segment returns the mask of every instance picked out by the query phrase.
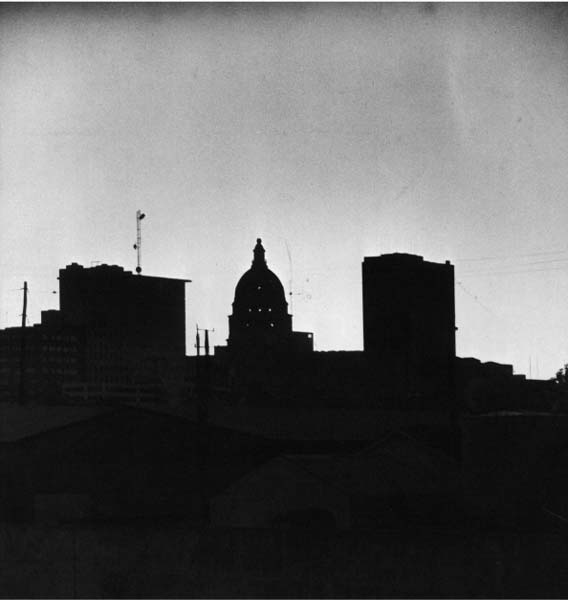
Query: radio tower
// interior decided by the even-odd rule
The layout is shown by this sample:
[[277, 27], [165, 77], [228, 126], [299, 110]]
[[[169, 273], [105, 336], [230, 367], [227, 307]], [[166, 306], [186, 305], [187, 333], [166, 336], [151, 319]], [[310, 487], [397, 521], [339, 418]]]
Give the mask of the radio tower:
[[141, 264], [141, 223], [142, 219], [144, 219], [146, 215], [139, 210], [137, 210], [136, 215], [136, 224], [137, 234], [136, 243], [133, 247], [137, 252], [137, 262], [136, 273], [140, 275], [142, 271]]

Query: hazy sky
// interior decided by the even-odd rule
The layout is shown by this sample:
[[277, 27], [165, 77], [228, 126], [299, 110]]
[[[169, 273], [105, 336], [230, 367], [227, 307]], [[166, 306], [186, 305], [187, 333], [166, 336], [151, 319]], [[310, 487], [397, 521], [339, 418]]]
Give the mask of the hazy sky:
[[94, 260], [135, 269], [135, 212], [139, 207], [148, 215], [143, 224], [143, 274], [193, 279], [187, 286], [188, 353], [193, 353], [194, 324], [215, 329], [212, 343], [224, 344], [236, 280], [250, 265], [255, 239], [262, 236], [269, 265], [293, 295], [294, 329], [314, 332], [316, 349], [362, 349], [361, 264], [363, 257], [398, 251], [456, 264], [457, 354], [514, 364], [515, 371], [549, 378], [568, 358], [568, 10], [562, 5], [500, 4], [212, 4], [0, 5], [0, 327], [19, 324], [23, 281], [30, 283], [30, 321], [38, 323], [41, 309], [57, 308], [57, 270], [74, 261], [89, 267]]

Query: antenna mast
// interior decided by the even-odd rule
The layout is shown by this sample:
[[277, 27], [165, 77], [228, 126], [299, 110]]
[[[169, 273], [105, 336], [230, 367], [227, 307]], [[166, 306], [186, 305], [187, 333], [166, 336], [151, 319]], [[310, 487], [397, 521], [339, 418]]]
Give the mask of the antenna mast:
[[24, 282], [23, 293], [23, 310], [22, 315], [21, 336], [20, 359], [20, 372], [18, 396], [20, 404], [24, 402], [26, 394], [25, 376], [26, 364], [26, 329], [27, 309], [28, 287], [27, 282]]
[[141, 264], [141, 222], [146, 216], [141, 210], [137, 210], [136, 215], [136, 224], [137, 234], [136, 243], [133, 247], [137, 252], [137, 262], [136, 273], [140, 275], [142, 271]]

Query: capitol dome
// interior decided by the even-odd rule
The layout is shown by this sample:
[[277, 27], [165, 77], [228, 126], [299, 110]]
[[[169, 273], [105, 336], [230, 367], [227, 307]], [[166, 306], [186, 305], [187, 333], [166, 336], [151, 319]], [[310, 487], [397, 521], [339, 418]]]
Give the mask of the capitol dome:
[[254, 258], [251, 268], [243, 274], [236, 286], [233, 307], [238, 306], [246, 306], [246, 308], [269, 308], [286, 307], [287, 303], [285, 299], [285, 291], [279, 279], [267, 266], [264, 256], [265, 251], [262, 245], [260, 237], [258, 238], [256, 247], [254, 249]]
[[284, 288], [278, 277], [268, 268], [265, 258], [265, 250], [259, 237], [253, 252], [253, 261], [250, 269], [243, 274], [236, 286], [233, 307], [233, 313], [229, 318], [229, 346], [252, 345], [258, 346], [266, 344], [273, 345], [291, 334], [292, 328], [291, 317], [288, 313]]

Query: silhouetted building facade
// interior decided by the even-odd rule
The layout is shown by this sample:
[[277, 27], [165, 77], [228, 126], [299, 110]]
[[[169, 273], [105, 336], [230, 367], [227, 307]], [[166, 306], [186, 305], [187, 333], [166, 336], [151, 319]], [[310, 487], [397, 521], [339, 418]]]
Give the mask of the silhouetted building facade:
[[64, 325], [76, 335], [79, 342], [79, 366], [80, 380], [88, 385], [133, 385], [160, 386], [174, 394], [183, 381], [183, 362], [185, 355], [185, 280], [135, 275], [119, 266], [102, 265], [86, 268], [74, 263], [59, 271], [60, 308]]
[[[262, 243], [259, 237], [253, 251], [253, 259], [250, 269], [243, 274], [236, 285], [232, 313], [229, 317], [229, 333], [227, 346], [215, 346], [211, 385], [222, 395], [240, 399], [247, 404], [272, 405], [275, 397], [281, 395], [275, 391], [301, 363], [313, 354], [313, 334], [308, 332], [295, 332], [292, 328], [292, 317], [289, 313], [284, 289], [277, 275], [268, 268]], [[188, 378], [196, 380], [197, 366], [193, 360], [189, 360]]]
[[74, 263], [59, 271], [60, 310], [44, 311], [39, 326], [10, 328], [0, 331], [0, 399], [39, 402], [63, 402], [152, 401], [180, 398], [183, 392], [185, 348], [185, 280], [134, 275], [120, 267], [104, 265], [86, 268]]
[[365, 352], [381, 374], [383, 383], [397, 393], [402, 401], [411, 401], [428, 407], [438, 401], [445, 403], [453, 397], [455, 348], [454, 268], [450, 263], [440, 264], [426, 261], [420, 256], [396, 253], [374, 257], [365, 257], [362, 267], [363, 283], [363, 324]]
[[28, 327], [13, 327], [0, 330], [0, 401], [9, 401], [36, 402], [40, 401], [53, 402], [59, 401], [64, 383], [76, 382], [79, 376], [78, 365], [79, 350], [77, 337], [62, 325], [61, 312], [54, 310], [41, 312], [41, 323]]

